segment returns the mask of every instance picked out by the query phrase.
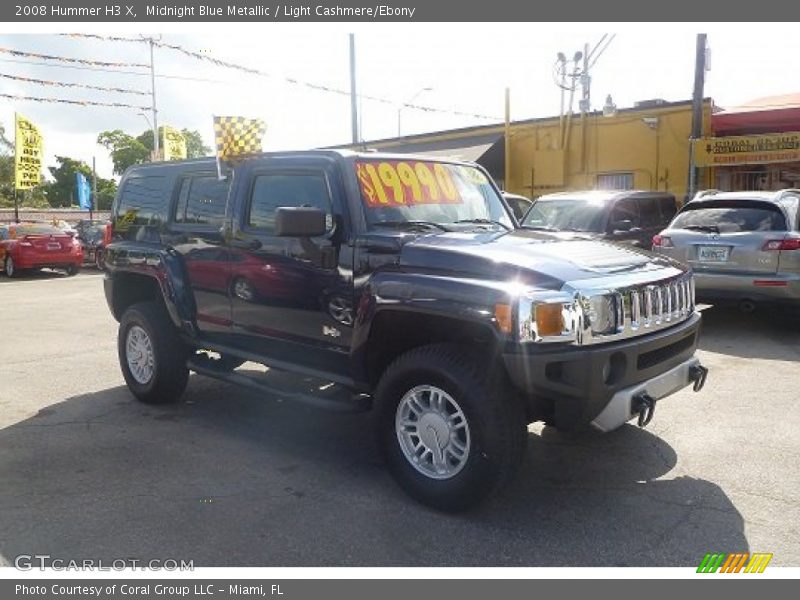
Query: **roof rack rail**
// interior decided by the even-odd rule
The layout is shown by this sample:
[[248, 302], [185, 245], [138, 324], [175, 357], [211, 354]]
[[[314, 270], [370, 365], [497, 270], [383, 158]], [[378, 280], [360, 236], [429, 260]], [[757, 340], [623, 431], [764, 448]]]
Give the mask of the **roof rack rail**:
[[781, 199], [785, 195], [800, 196], [800, 189], [796, 188], [787, 188], [776, 191], [776, 199]]
[[714, 195], [721, 192], [720, 190], [716, 189], [708, 189], [704, 190], [700, 190], [693, 196], [692, 200], [696, 200], [707, 196]]

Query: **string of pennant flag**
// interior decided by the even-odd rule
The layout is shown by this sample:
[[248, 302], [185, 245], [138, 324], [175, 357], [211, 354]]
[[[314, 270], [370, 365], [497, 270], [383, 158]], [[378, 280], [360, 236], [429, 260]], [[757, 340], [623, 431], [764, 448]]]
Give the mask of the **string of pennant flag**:
[[146, 96], [150, 94], [144, 91], [125, 88], [108, 87], [69, 82], [45, 80], [7, 74], [0, 73], [1, 78], [47, 86], [51, 86], [73, 88], [78, 88], [102, 91], [141, 95]]
[[[257, 76], [281, 79], [290, 84], [315, 90], [349, 97], [351, 91], [285, 76], [279, 77], [259, 69], [242, 65], [213, 57], [209, 55], [187, 49], [182, 46], [147, 37], [137, 38], [79, 33], [61, 34], [73, 38], [86, 38], [107, 41], [142, 43], [150, 43], [159, 48], [171, 50], [200, 61], [207, 62], [216, 66], [235, 70]], [[486, 120], [501, 120], [498, 117], [449, 109], [439, 108], [418, 104], [404, 104], [403, 107], [425, 112], [440, 113]], [[359, 98], [389, 105], [396, 105], [398, 101], [382, 97], [365, 94], [356, 94]]]
[[126, 67], [149, 68], [147, 64], [131, 62], [114, 62], [59, 56], [36, 53], [0, 47], [0, 53], [7, 54], [14, 56], [40, 59], [40, 60], [96, 66], [117, 67]]
[[14, 100], [39, 102], [48, 103], [55, 103], [85, 106], [99, 106], [121, 108], [127, 108], [139, 110], [151, 110], [151, 107], [117, 102], [103, 102], [83, 100], [75, 100], [60, 98], [55, 98], [31, 96], [3, 93], [0, 93], [0, 97]]

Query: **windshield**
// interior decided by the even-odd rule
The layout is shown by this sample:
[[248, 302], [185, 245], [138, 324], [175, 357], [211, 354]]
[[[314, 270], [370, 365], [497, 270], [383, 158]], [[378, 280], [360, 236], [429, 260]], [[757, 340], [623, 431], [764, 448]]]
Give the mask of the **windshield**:
[[558, 197], [556, 198], [541, 198], [536, 201], [524, 219], [523, 226], [538, 227], [556, 230], [583, 231], [588, 232], [604, 232], [606, 202], [600, 199], [574, 198]]
[[408, 160], [377, 160], [361, 159], [356, 162], [356, 170], [366, 211], [368, 223], [373, 226], [392, 224], [430, 224], [442, 229], [476, 226], [504, 228], [512, 228], [513, 224], [498, 194], [487, 177], [479, 169], [469, 166], [430, 161]]

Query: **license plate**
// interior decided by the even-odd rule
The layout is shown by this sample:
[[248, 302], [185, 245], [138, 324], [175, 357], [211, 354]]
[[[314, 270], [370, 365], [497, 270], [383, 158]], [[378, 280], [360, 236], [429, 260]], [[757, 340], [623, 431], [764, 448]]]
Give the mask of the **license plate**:
[[730, 254], [730, 247], [712, 246], [700, 246], [698, 249], [698, 260], [702, 262], [727, 262]]
[[57, 242], [51, 242], [47, 244], [47, 249], [50, 250], [59, 250], [61, 249], [61, 245]]

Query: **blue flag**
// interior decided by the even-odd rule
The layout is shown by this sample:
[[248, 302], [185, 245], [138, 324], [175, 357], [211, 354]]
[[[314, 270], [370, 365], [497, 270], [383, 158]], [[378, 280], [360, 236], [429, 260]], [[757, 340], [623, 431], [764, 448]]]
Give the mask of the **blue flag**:
[[76, 182], [78, 203], [81, 209], [92, 210], [91, 186], [87, 177], [82, 173], [78, 172], [76, 175]]

